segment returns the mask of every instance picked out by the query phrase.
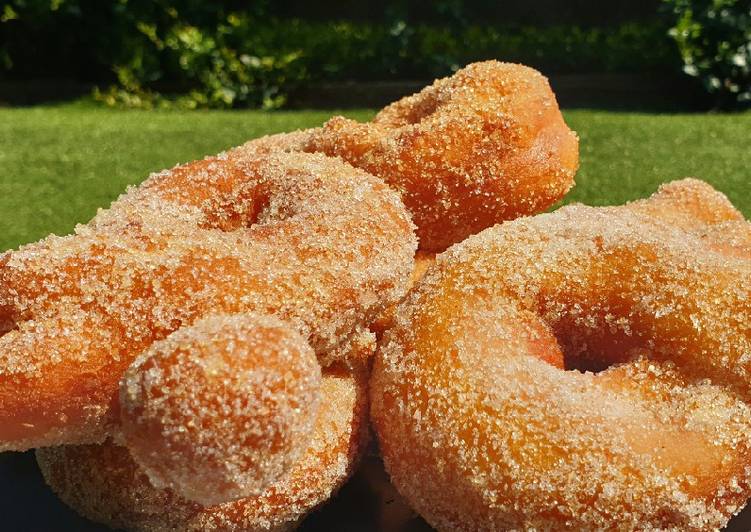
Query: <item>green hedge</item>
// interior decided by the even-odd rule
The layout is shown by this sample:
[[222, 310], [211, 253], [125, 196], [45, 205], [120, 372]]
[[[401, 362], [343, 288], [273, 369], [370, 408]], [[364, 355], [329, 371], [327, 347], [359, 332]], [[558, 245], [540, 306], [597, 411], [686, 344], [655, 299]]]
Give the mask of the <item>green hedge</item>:
[[685, 73], [701, 79], [707, 91], [714, 96], [717, 108], [727, 108], [751, 103], [751, 0], [665, 0], [676, 17], [676, 25], [670, 30], [670, 34], [677, 44], [683, 60]]
[[481, 26], [464, 23], [444, 26], [412, 24], [393, 16], [386, 25], [347, 21], [319, 22], [271, 17], [261, 8], [256, 12], [240, 9], [241, 2], [210, 3], [197, 0], [11, 0], [0, 16], [0, 67], [10, 77], [70, 77], [86, 78], [98, 84], [97, 97], [106, 103], [145, 106], [176, 104], [189, 107], [280, 107], [292, 91], [314, 81], [403, 79], [420, 80], [446, 75], [470, 61], [493, 58], [530, 64], [547, 73], [635, 72], [678, 70], [680, 57], [667, 36], [667, 25], [661, 22], [622, 24], [614, 28]]

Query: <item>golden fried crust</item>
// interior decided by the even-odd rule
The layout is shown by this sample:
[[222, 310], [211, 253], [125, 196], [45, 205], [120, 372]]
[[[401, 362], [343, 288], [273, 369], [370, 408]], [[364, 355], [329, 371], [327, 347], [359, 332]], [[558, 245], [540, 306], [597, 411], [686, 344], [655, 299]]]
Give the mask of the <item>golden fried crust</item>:
[[546, 78], [533, 69], [520, 65], [488, 61], [469, 65], [449, 78], [442, 79], [418, 93], [387, 106], [368, 124], [334, 116], [321, 129], [312, 130], [306, 150], [340, 156], [352, 164], [382, 178], [399, 191], [416, 224], [421, 250], [436, 252], [498, 222], [542, 211], [559, 199], [571, 188], [578, 165], [578, 139], [565, 124]]
[[258, 531], [290, 529], [310, 511], [328, 499], [352, 473], [367, 442], [367, 411], [366, 374], [361, 370], [351, 371], [336, 364], [323, 371], [321, 406], [308, 449], [286, 475], [266, 489], [261, 495], [208, 507], [187, 501], [170, 490], [153, 487], [144, 471], [137, 466], [126, 449], [109, 441], [101, 445], [64, 446], [37, 450], [37, 458], [46, 481], [65, 503], [87, 518], [113, 527], [131, 530], [166, 531], [220, 531]]
[[[426, 252], [418, 251], [415, 257], [415, 261], [411, 275], [409, 279], [409, 284], [408, 289], [410, 289], [418, 283], [428, 269], [435, 261], [435, 254]], [[370, 325], [370, 330], [380, 339], [385, 331], [392, 326], [398, 303], [397, 303], [385, 309], [383, 313]]]
[[372, 415], [384, 460], [395, 486], [433, 526], [441, 530], [533, 529], [544, 530], [712, 530], [722, 527], [751, 496], [751, 254], [745, 248], [751, 229], [721, 194], [692, 179], [664, 186], [653, 198], [620, 207], [569, 206], [552, 213], [509, 222], [487, 230], [444, 252], [396, 312], [395, 325], [385, 335], [371, 378]]
[[75, 235], [61, 238], [53, 236], [0, 256], [0, 442], [0, 451], [64, 443], [98, 442], [109, 433], [116, 418], [116, 398], [119, 379], [137, 354], [177, 329], [208, 315], [253, 312], [275, 315], [295, 328], [327, 364], [340, 343], [403, 295], [416, 245], [412, 223], [399, 197], [380, 180], [341, 161], [318, 154], [273, 152], [248, 146], [153, 175], [139, 187], [131, 189], [87, 225], [77, 227]]
[[312, 348], [297, 332], [276, 317], [254, 314], [206, 317], [189, 327], [184, 327], [152, 346], [131, 364], [122, 379], [120, 389], [120, 421], [125, 443], [134, 459], [146, 471], [153, 485], [170, 487], [184, 497], [207, 506], [258, 494], [290, 468], [307, 447], [319, 404], [321, 370]]

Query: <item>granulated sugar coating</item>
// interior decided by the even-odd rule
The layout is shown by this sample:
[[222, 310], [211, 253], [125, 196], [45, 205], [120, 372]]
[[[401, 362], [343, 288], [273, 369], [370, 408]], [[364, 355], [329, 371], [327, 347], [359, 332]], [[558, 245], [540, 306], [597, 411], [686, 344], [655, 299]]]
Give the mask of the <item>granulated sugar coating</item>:
[[341, 117], [334, 117], [321, 128], [309, 132], [311, 138], [305, 150], [340, 156], [355, 166], [382, 178], [399, 191], [416, 224], [421, 249], [435, 252], [499, 222], [542, 211], [561, 198], [571, 188], [578, 163], [578, 139], [565, 124], [546, 78], [533, 69], [520, 65], [488, 61], [469, 65], [451, 77], [439, 80], [419, 93], [386, 106], [371, 123], [360, 123]]
[[192, 531], [221, 530], [261, 531], [290, 529], [310, 511], [328, 499], [352, 473], [366, 444], [367, 436], [367, 406], [366, 377], [365, 372], [345, 370], [340, 364], [324, 369], [321, 387], [322, 397], [316, 423], [306, 451], [289, 472], [259, 495], [210, 507], [187, 501], [168, 488], [155, 488], [124, 447], [117, 446], [109, 441], [101, 445], [65, 446], [37, 450], [37, 458], [46, 481], [65, 503], [87, 518], [118, 528], [149, 531]]
[[274, 315], [284, 320], [308, 341], [323, 364], [332, 362], [330, 355], [344, 352], [336, 348], [403, 295], [412, 265], [416, 242], [410, 218], [397, 194], [380, 180], [337, 159], [305, 153], [268, 153], [268, 143], [279, 142], [286, 149], [295, 143], [279, 136], [258, 141], [265, 145], [254, 151], [252, 145], [152, 175], [142, 186], [131, 189], [87, 225], [78, 226], [71, 237], [52, 236], [0, 257], [0, 452], [46, 445], [102, 441], [112, 430], [119, 378], [135, 357], [155, 341], [207, 315], [252, 312]]
[[163, 340], [155, 343], [127, 369], [120, 387], [120, 416], [125, 443], [132, 454], [156, 486], [168, 486], [185, 498], [209, 505], [258, 494], [290, 468], [307, 446], [318, 406], [321, 371], [314, 352], [301, 336], [278, 319], [268, 316], [245, 314], [230, 316], [212, 316], [180, 329]]
[[446, 251], [397, 310], [394, 328], [387, 332], [370, 381], [374, 424], [386, 466], [397, 489], [438, 530], [713, 530], [722, 527], [751, 495], [751, 227], [721, 194], [695, 179], [666, 184], [653, 198], [621, 207], [594, 208], [578, 205], [493, 227]]
[[[409, 289], [419, 282], [429, 268], [435, 261], [436, 254], [426, 252], [418, 251], [415, 257], [415, 261], [412, 273], [409, 279]], [[393, 324], [394, 316], [399, 303], [397, 303], [385, 309], [383, 313], [369, 326], [370, 330], [380, 339], [385, 331], [389, 329]]]

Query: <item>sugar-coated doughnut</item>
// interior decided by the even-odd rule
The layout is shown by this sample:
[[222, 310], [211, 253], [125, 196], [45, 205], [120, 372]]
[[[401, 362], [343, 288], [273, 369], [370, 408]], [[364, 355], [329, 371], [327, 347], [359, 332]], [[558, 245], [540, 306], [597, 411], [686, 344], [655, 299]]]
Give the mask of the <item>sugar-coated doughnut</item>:
[[[410, 289], [418, 283], [428, 269], [435, 261], [435, 254], [426, 252], [418, 251], [415, 257], [415, 261], [411, 276], [410, 274], [408, 289]], [[392, 326], [394, 317], [398, 303], [395, 303], [385, 309], [382, 313], [370, 326], [370, 330], [374, 332], [378, 338], [381, 338], [384, 332]]]
[[620, 207], [568, 206], [553, 213], [511, 221], [481, 232], [444, 252], [396, 312], [394, 327], [387, 331], [375, 363], [371, 384], [372, 417], [385, 463], [396, 488], [430, 524], [440, 530], [717, 530], [751, 498], [751, 226], [720, 193], [694, 179], [664, 185], [652, 198]]
[[399, 191], [416, 224], [421, 250], [438, 252], [472, 234], [502, 221], [543, 211], [558, 200], [571, 188], [578, 165], [578, 139], [565, 123], [546, 78], [535, 70], [522, 65], [487, 61], [469, 65], [447, 78], [439, 80], [420, 92], [387, 106], [368, 124], [336, 116], [319, 129], [311, 130], [306, 150], [340, 156], [352, 164], [382, 178]]
[[[337, 159], [317, 154], [276, 152], [248, 146], [153, 175], [140, 186], [131, 190], [70, 237], [51, 237], [0, 255], [0, 452], [54, 444], [101, 441], [114, 428], [119, 379], [132, 360], [154, 342], [203, 317], [213, 314], [252, 312], [275, 315], [289, 323], [309, 342], [323, 364], [332, 362], [331, 355], [344, 351], [336, 348], [403, 295], [416, 246], [412, 223], [399, 197], [380, 180]], [[258, 142], [285, 144], [282, 137]]]
[[288, 470], [306, 448], [318, 406], [321, 370], [312, 348], [295, 330], [273, 316], [240, 314], [228, 316], [212, 316], [180, 329], [163, 340], [156, 342], [129, 367], [122, 380], [120, 391], [120, 417], [122, 433], [128, 449], [156, 486], [168, 486], [185, 498], [209, 505], [257, 494]]
[[[290, 529], [312, 510], [327, 500], [353, 472], [367, 441], [368, 423], [366, 383], [367, 375], [361, 370], [351, 371], [338, 364], [325, 368], [321, 384], [322, 397], [315, 425], [307, 449], [288, 472], [259, 495], [208, 507], [184, 499], [168, 488], [155, 488], [125, 448], [108, 441], [100, 445], [78, 445], [54, 447], [37, 450], [37, 458], [46, 481], [63, 501], [85, 517], [116, 528], [149, 531], [261, 531]], [[374, 345], [366, 340], [357, 345]]]

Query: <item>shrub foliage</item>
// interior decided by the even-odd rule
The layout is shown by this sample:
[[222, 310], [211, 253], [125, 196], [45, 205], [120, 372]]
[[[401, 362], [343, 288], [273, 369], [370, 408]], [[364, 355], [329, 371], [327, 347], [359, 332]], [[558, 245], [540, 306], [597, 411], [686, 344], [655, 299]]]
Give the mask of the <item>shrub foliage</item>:
[[701, 79], [707, 91], [715, 96], [717, 107], [728, 107], [751, 102], [751, 0], [666, 0], [667, 5], [676, 17], [676, 23], [669, 33], [677, 44], [684, 64], [683, 70], [688, 74]]
[[385, 10], [385, 22], [305, 20], [273, 16], [268, 2], [180, 0], [9, 0], [0, 10], [0, 72], [5, 77], [25, 79], [45, 77], [72, 78], [97, 84], [96, 97], [109, 104], [146, 107], [169, 105], [188, 107], [280, 107], [298, 88], [319, 80], [372, 80], [395, 79], [423, 80], [448, 74], [467, 62], [490, 58], [526, 63], [549, 73], [641, 72], [678, 70], [682, 55], [686, 72], [702, 78], [708, 90], [729, 101], [749, 99], [751, 49], [749, 27], [751, 0], [664, 0], [677, 21], [671, 33], [679, 49], [667, 39], [668, 23], [658, 16], [653, 22], [623, 23], [614, 27], [587, 27], [568, 24], [543, 26], [483, 25], [465, 16], [457, 0], [441, 0], [435, 4], [439, 17], [428, 24], [412, 22], [400, 9]]

